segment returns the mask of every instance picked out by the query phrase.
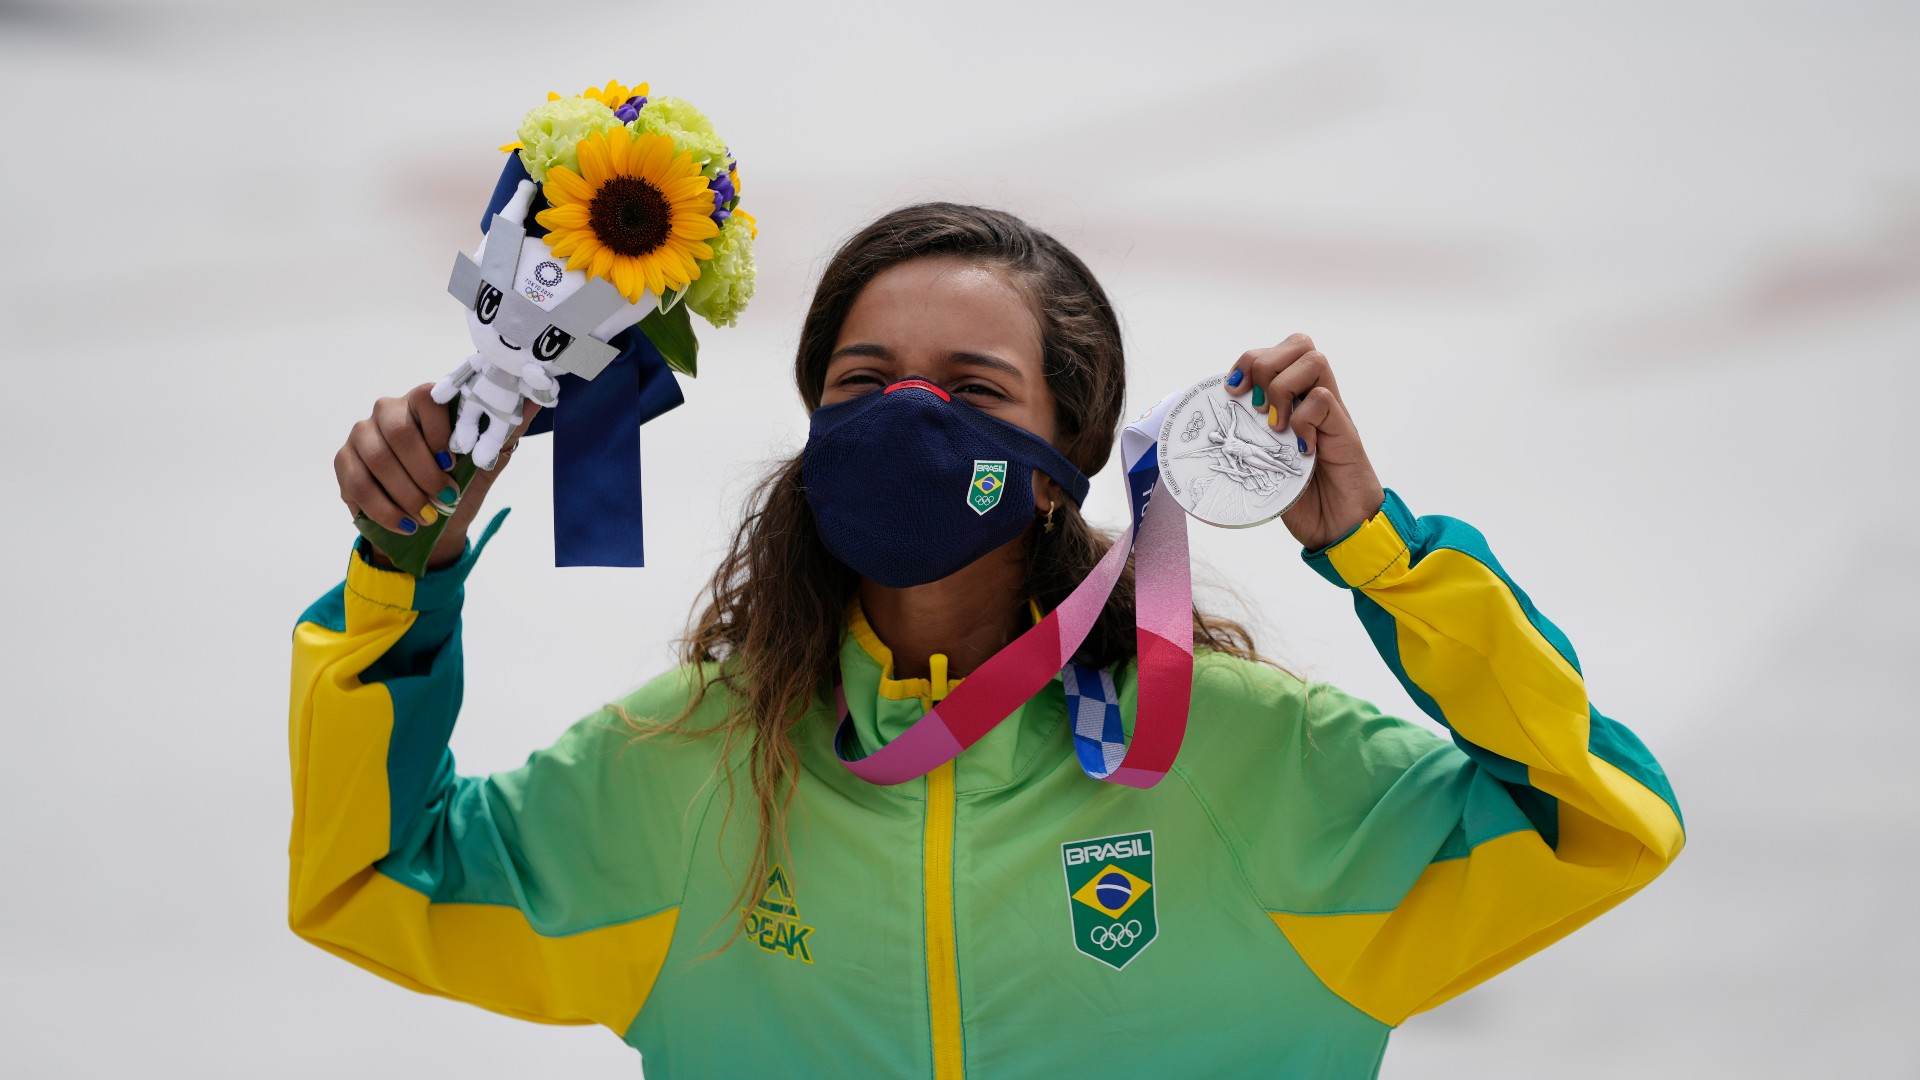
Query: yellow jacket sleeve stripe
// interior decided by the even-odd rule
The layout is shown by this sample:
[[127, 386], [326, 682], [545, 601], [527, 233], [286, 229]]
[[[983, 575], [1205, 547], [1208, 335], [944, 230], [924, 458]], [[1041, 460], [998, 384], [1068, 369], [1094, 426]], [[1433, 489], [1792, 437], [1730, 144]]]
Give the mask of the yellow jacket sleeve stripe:
[[[1364, 1011], [1390, 1024], [1446, 1000], [1571, 932], [1637, 890], [1669, 864], [1685, 844], [1682, 821], [1663, 772], [1632, 734], [1591, 707], [1572, 646], [1507, 577], [1475, 529], [1451, 517], [1414, 517], [1391, 491], [1382, 510], [1346, 537], [1305, 557], [1322, 575], [1355, 592], [1356, 609], [1381, 654], [1417, 704], [1449, 729], [1474, 770], [1498, 781], [1483, 798], [1503, 793], [1520, 813], [1463, 815], [1460, 845], [1442, 847], [1392, 910], [1360, 912], [1274, 912], [1272, 918], [1323, 981]], [[1476, 820], [1492, 825], [1475, 836]]]
[[[536, 910], [532, 898], [559, 897], [550, 907], [578, 908], [566, 882], [535, 879], [542, 862], [502, 840], [520, 834], [506, 790], [488, 778], [455, 777], [446, 744], [460, 701], [461, 670], [458, 631], [462, 581], [504, 515], [502, 511], [457, 565], [420, 578], [376, 567], [353, 553], [345, 580], [304, 613], [294, 628], [289, 731], [294, 806], [290, 844], [289, 925], [300, 937], [411, 989], [452, 997], [525, 1019], [557, 1023], [598, 1023], [624, 1034], [652, 990], [672, 936], [677, 906], [585, 927], [553, 925]], [[515, 789], [561, 790], [565, 781], [538, 773], [561, 768], [558, 756]]]

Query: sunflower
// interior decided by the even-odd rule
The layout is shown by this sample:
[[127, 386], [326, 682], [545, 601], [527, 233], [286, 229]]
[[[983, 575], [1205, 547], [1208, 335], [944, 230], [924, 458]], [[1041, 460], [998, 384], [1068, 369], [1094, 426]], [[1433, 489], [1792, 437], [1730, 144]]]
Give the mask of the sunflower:
[[542, 188], [551, 206], [535, 216], [550, 231], [545, 239], [555, 256], [568, 258], [568, 267], [611, 281], [628, 302], [638, 302], [647, 290], [660, 297], [669, 289], [682, 290], [701, 274], [699, 261], [713, 258], [713, 250], [705, 241], [720, 232], [710, 215], [714, 207], [708, 181], [686, 152], [677, 152], [671, 138], [617, 127], [592, 134], [578, 143], [579, 174], [559, 165], [548, 169]]
[[[617, 109], [633, 97], [647, 97], [650, 89], [648, 83], [642, 82], [629, 87], [614, 80], [610, 80], [603, 88], [588, 87], [577, 96], [598, 101], [611, 109]], [[555, 92], [549, 91], [548, 100], [555, 100], [563, 96]]]

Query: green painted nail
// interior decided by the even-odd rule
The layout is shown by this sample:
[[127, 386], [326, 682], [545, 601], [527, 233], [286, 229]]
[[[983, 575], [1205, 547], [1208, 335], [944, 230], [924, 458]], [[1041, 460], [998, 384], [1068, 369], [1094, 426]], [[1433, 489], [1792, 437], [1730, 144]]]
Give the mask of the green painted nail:
[[458, 495], [458, 490], [454, 487], [449, 485], [442, 488], [438, 495], [438, 499], [443, 503], [451, 504], [457, 501]]
[[1266, 395], [1262, 387], [1255, 386], [1252, 391], [1252, 405], [1256, 410], [1264, 408], [1266, 404]]

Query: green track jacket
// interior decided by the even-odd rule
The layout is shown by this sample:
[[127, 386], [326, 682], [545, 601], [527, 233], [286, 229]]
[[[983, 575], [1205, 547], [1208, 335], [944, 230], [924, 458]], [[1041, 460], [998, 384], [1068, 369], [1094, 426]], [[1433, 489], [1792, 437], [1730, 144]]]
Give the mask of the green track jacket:
[[[1475, 528], [1449, 516], [1415, 517], [1391, 489], [1382, 510], [1337, 542], [1302, 556], [1325, 579], [1351, 592], [1362, 625], [1409, 695], [1452, 739], [1324, 684], [1205, 650], [1197, 658], [1189, 729], [1175, 769], [1150, 791], [1092, 781], [1080, 770], [1057, 681], [950, 763], [909, 784], [875, 787], [846, 772], [831, 744], [838, 718], [824, 699], [794, 729], [802, 767], [791, 813], [792, 858], [775, 866], [742, 910], [732, 904], [758, 825], [743, 771], [730, 819], [715, 738], [635, 740], [609, 709], [586, 716], [516, 770], [460, 776], [447, 745], [462, 697], [462, 584], [505, 511], [454, 565], [417, 579], [349, 554], [346, 578], [300, 616], [293, 633], [290, 734], [293, 797], [288, 921], [300, 937], [399, 984], [534, 1021], [603, 1024], [642, 1053], [649, 1077], [1374, 1076], [1392, 1026], [1483, 981], [1618, 904], [1664, 870], [1685, 843], [1680, 813], [1662, 771], [1635, 735], [1591, 706], [1574, 648], [1502, 569]], [[894, 679], [890, 655], [855, 608], [840, 651], [841, 674], [861, 749], [873, 752], [949, 691], [940, 657], [930, 679]], [[636, 717], [677, 717], [693, 670], [665, 673], [620, 701]], [[694, 723], [717, 721], [729, 699], [716, 687]], [[1130, 667], [1115, 678], [1130, 729], [1134, 688]], [[739, 924], [743, 938], [704, 959]]]

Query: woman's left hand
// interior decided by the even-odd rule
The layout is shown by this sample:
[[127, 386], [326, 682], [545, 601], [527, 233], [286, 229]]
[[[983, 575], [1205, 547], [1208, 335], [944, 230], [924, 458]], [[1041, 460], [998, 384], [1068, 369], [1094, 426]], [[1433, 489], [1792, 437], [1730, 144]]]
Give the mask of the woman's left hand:
[[1299, 440], [1299, 449], [1314, 459], [1313, 473], [1304, 492], [1281, 517], [1299, 544], [1313, 550], [1340, 538], [1374, 515], [1384, 502], [1384, 490], [1373, 469], [1337, 385], [1329, 361], [1307, 335], [1295, 333], [1276, 346], [1244, 352], [1226, 378], [1230, 395], [1253, 394], [1256, 409], [1268, 407], [1268, 424], [1279, 430], [1291, 425]]

